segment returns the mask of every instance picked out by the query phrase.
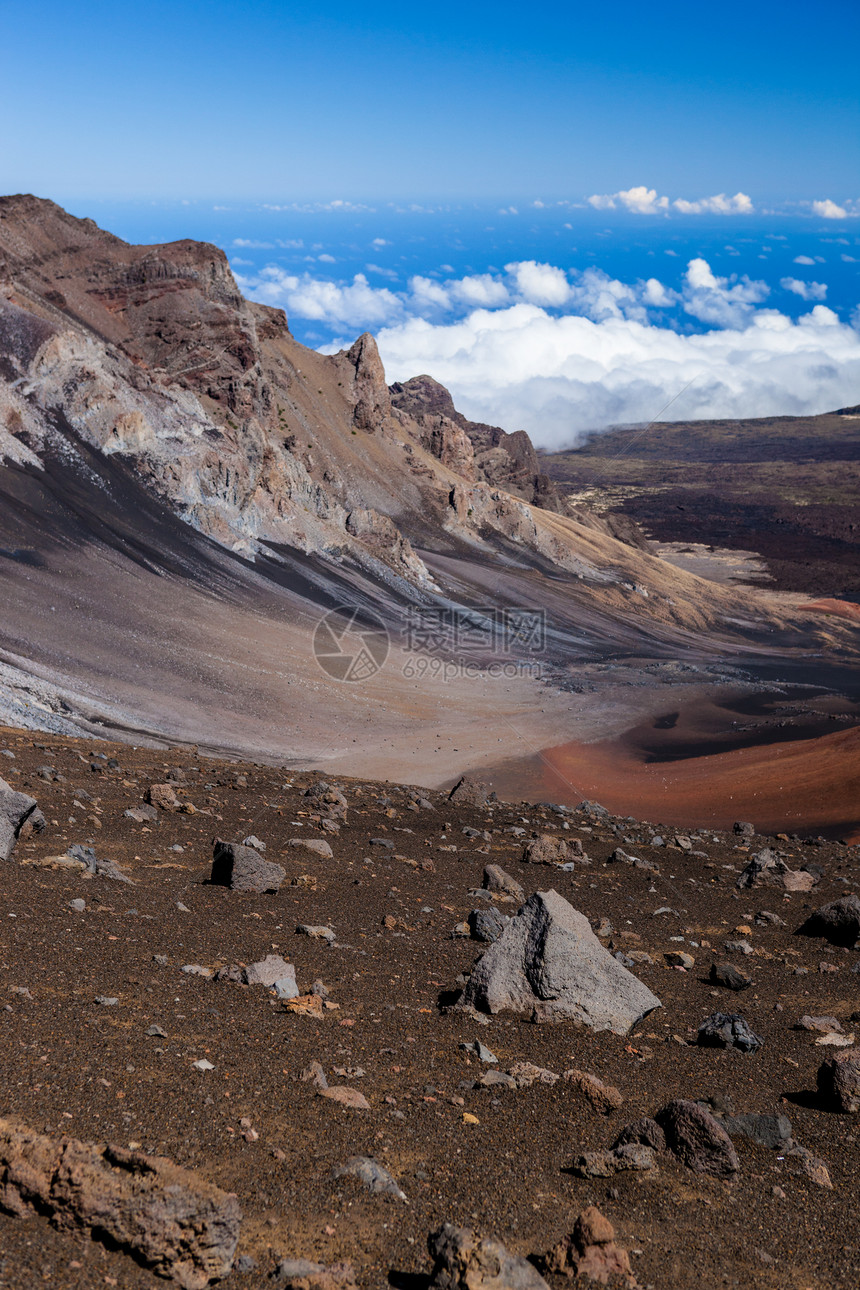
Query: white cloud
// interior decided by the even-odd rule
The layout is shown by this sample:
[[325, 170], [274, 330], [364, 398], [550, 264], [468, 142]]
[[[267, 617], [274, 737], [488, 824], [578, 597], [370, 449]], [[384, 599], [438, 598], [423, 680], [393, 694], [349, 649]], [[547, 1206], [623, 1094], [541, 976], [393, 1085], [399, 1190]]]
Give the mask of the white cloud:
[[715, 276], [708, 263], [702, 258], [695, 258], [688, 263], [683, 294], [683, 307], [685, 312], [707, 324], [722, 327], [737, 327], [749, 318], [755, 306], [763, 301], [770, 292], [765, 282], [752, 280], [745, 275], [739, 278], [735, 274], [728, 278]]
[[[513, 429], [526, 428], [540, 446], [559, 447], [570, 443], [585, 429], [611, 424], [646, 421], [660, 414], [677, 418], [749, 417], [817, 412], [854, 402], [860, 378], [860, 335], [821, 304], [795, 323], [774, 309], [761, 310], [739, 327], [690, 335], [616, 316], [599, 322], [577, 315], [553, 316], [534, 304], [518, 303], [498, 311], [477, 310], [461, 321], [436, 325], [415, 317], [381, 330], [378, 339], [389, 380], [402, 380], [427, 370], [451, 389], [459, 408], [473, 418]], [[692, 384], [668, 410], [663, 409], [692, 380]]]
[[595, 194], [587, 199], [589, 204], [596, 209], [602, 210], [622, 207], [634, 213], [648, 215], [666, 213], [671, 208], [683, 215], [713, 214], [730, 215], [754, 213], [754, 206], [750, 197], [741, 191], [730, 197], [723, 193], [695, 200], [679, 198], [671, 202], [667, 196], [658, 196], [657, 191], [643, 186], [638, 186], [611, 194]]
[[799, 255], [794, 258], [793, 263], [808, 266], [814, 266], [816, 260], [806, 255]]
[[677, 299], [676, 293], [669, 291], [657, 278], [650, 278], [646, 281], [643, 296], [647, 304], [660, 308], [668, 307], [675, 303]]
[[587, 199], [590, 205], [597, 209], [614, 209], [619, 205], [637, 214], [654, 214], [665, 213], [669, 206], [669, 199], [663, 196], [659, 197], [656, 191], [642, 186], [635, 186], [628, 190], [623, 190], [611, 195], [593, 195]]
[[848, 218], [848, 210], [829, 199], [826, 199], [812, 202], [812, 209], [814, 213], [820, 217], [827, 219], [843, 219]]
[[265, 241], [238, 237], [233, 239], [233, 245], [241, 248], [250, 249], [274, 249], [274, 243]]
[[380, 237], [375, 237], [372, 241], [371, 245], [378, 249], [391, 245], [391, 242], [384, 238]]
[[489, 274], [469, 275], [459, 280], [450, 281], [446, 284], [454, 298], [469, 306], [488, 307], [497, 307], [508, 302], [509, 294], [505, 284]]
[[269, 266], [255, 279], [247, 279], [237, 275], [237, 281], [244, 294], [263, 303], [284, 307], [290, 313], [335, 327], [359, 328], [376, 327], [398, 320], [404, 313], [403, 302], [387, 288], [372, 288], [364, 274], [356, 274], [351, 284], [346, 284], [316, 279], [306, 272], [300, 276], [288, 273], [275, 266]]
[[513, 279], [516, 291], [522, 300], [532, 303], [552, 307], [561, 307], [569, 300], [571, 293], [570, 283], [564, 270], [551, 265], [531, 260], [507, 264], [504, 269]]
[[671, 205], [682, 214], [698, 214], [707, 213], [727, 215], [736, 214], [754, 214], [754, 208], [751, 198], [740, 191], [730, 198], [723, 193], [692, 201], [677, 198]]
[[432, 279], [417, 274], [409, 281], [409, 286], [416, 309], [420, 312], [428, 308], [447, 310], [451, 307], [451, 296], [448, 290], [441, 284]]
[[856, 263], [858, 262], [856, 258], [850, 255], [842, 252], [840, 257], [843, 262], [850, 263]]
[[791, 292], [806, 301], [822, 301], [826, 298], [827, 290], [827, 285], [819, 282], [807, 282], [789, 277], [781, 278], [780, 286], [785, 290]]
[[325, 263], [332, 264], [336, 263], [336, 259], [331, 255], [327, 253], [323, 253], [318, 256], [318, 261]]

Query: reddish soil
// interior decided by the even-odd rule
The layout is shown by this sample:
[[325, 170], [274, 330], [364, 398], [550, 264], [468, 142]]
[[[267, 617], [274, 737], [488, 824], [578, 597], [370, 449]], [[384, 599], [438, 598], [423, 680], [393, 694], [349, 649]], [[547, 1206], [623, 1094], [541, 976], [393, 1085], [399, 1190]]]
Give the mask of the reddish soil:
[[[590, 797], [615, 812], [666, 824], [726, 829], [737, 819], [751, 820], [761, 832], [781, 831], [826, 834], [860, 842], [860, 727], [795, 742], [737, 749], [700, 756], [649, 762], [631, 733], [620, 739], [595, 743], [570, 742], [544, 751], [530, 762], [529, 789], [541, 798], [572, 802]], [[501, 769], [490, 778], [502, 792], [512, 772]]]

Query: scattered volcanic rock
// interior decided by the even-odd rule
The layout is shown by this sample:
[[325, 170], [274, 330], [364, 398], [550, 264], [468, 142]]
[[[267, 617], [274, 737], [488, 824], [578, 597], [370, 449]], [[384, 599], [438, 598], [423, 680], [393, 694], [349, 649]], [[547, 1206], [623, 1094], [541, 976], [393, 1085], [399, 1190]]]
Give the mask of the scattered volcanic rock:
[[11, 788], [9, 784], [0, 778], [0, 860], [6, 860], [11, 857], [16, 842], [27, 825], [35, 832], [41, 832], [45, 826], [45, 820], [36, 800]]
[[574, 1175], [582, 1177], [610, 1177], [619, 1172], [654, 1172], [656, 1168], [655, 1151], [647, 1145], [630, 1141], [612, 1149], [586, 1152], [575, 1157], [570, 1169]]
[[484, 808], [489, 801], [495, 799], [495, 793], [491, 794], [485, 785], [467, 776], [463, 776], [448, 793], [448, 800], [453, 804], [478, 808]]
[[372, 1193], [391, 1195], [404, 1202], [408, 1199], [390, 1173], [373, 1159], [366, 1156], [353, 1156], [342, 1165], [334, 1169], [332, 1178], [355, 1177]]
[[485, 866], [482, 883], [483, 888], [488, 891], [512, 897], [515, 901], [522, 902], [525, 898], [525, 891], [519, 882], [498, 865], [491, 864]]
[[273, 1275], [278, 1288], [283, 1287], [287, 1290], [356, 1290], [356, 1284], [354, 1270], [349, 1262], [341, 1261], [327, 1266], [301, 1258], [281, 1260]]
[[746, 889], [760, 885], [767, 879], [776, 879], [780, 873], [786, 866], [780, 862], [775, 852], [767, 847], [752, 857], [737, 879], [736, 885], [740, 889]]
[[543, 834], [527, 843], [523, 851], [521, 862], [544, 865], [561, 865], [569, 859], [570, 851], [565, 839], [547, 834]]
[[808, 917], [798, 930], [803, 935], [824, 937], [835, 945], [854, 947], [860, 938], [860, 897], [853, 893], [825, 904]]
[[700, 1046], [709, 1047], [736, 1048], [745, 1053], [755, 1053], [762, 1047], [764, 1040], [752, 1031], [743, 1017], [737, 1014], [726, 1014], [717, 1012], [712, 1014], [700, 1024], [697, 1034], [697, 1042]]
[[279, 956], [269, 954], [265, 959], [248, 965], [244, 970], [245, 983], [249, 985], [259, 984], [268, 987], [273, 987], [277, 982], [290, 977], [294, 982], [296, 974], [294, 965], [288, 963]]
[[508, 921], [507, 917], [494, 908], [471, 911], [468, 917], [468, 926], [472, 939], [481, 942], [492, 943], [496, 941], [502, 933]]
[[853, 1113], [860, 1111], [860, 1048], [848, 1048], [834, 1055], [823, 1062], [818, 1071], [817, 1082], [819, 1092], [824, 1100], [842, 1112]]
[[265, 860], [254, 848], [215, 840], [210, 881], [216, 885], [226, 886], [237, 892], [256, 893], [277, 892], [286, 877], [286, 872], [281, 865]]
[[148, 788], [146, 796], [148, 804], [163, 811], [174, 812], [179, 811], [182, 805], [171, 784], [166, 783], [152, 785]]
[[68, 850], [67, 855], [74, 862], [79, 863], [83, 871], [105, 878], [126, 883], [131, 883], [131, 878], [120, 869], [112, 860], [98, 857], [93, 848], [74, 843]]
[[596, 1030], [609, 1029], [625, 1035], [633, 1025], [660, 1005], [659, 999], [637, 978], [626, 969], [599, 943], [586, 918], [554, 890], [534, 894], [506, 927], [501, 936], [479, 960], [458, 1004], [495, 1013], [506, 1009], [529, 1014], [540, 1020], [574, 1020]]
[[792, 1144], [792, 1125], [786, 1116], [775, 1114], [753, 1113], [745, 1113], [737, 1115], [723, 1115], [721, 1122], [730, 1136], [740, 1135], [772, 1150], [784, 1149]]
[[238, 1199], [165, 1159], [114, 1146], [100, 1146], [68, 1138], [54, 1139], [0, 1120], [0, 1206], [6, 1213], [23, 1218], [46, 1213], [59, 1228], [89, 1230], [92, 1236], [127, 1251], [159, 1275], [172, 1278], [185, 1290], [202, 1290], [211, 1280], [222, 1278], [230, 1272], [239, 1234], [241, 1215]]
[[330, 858], [334, 855], [331, 846], [325, 839], [308, 837], [310, 838], [294, 838], [289, 840], [288, 846], [292, 848], [299, 848], [304, 849], [324, 858]]
[[752, 983], [752, 979], [740, 969], [728, 962], [721, 962], [711, 964], [709, 979], [712, 983], [721, 985], [733, 991], [738, 991], [748, 988]]
[[540, 1270], [548, 1273], [564, 1275], [570, 1278], [582, 1276], [605, 1285], [611, 1282], [632, 1287], [636, 1285], [627, 1252], [616, 1244], [614, 1227], [595, 1206], [590, 1206], [575, 1219], [572, 1233], [549, 1251], [539, 1262]]
[[608, 1085], [592, 1074], [576, 1069], [571, 1069], [564, 1072], [563, 1077], [564, 1081], [583, 1096], [598, 1113], [607, 1115], [621, 1107], [624, 1100], [622, 1095], [616, 1087]]
[[628, 1124], [622, 1129], [613, 1145], [614, 1150], [629, 1144], [639, 1144], [647, 1146], [657, 1153], [666, 1150], [666, 1139], [664, 1131], [656, 1121], [648, 1117], [643, 1117]]
[[498, 1241], [491, 1238], [479, 1238], [470, 1230], [446, 1222], [441, 1229], [431, 1234], [428, 1240], [429, 1252], [434, 1261], [429, 1284], [431, 1290], [549, 1290], [547, 1284], [532, 1264], [522, 1257], [512, 1254]]
[[656, 1119], [665, 1134], [667, 1146], [686, 1166], [695, 1172], [705, 1172], [725, 1177], [738, 1171], [739, 1165], [737, 1154], [726, 1131], [711, 1114], [695, 1102], [678, 1099], [672, 1101], [657, 1114]]

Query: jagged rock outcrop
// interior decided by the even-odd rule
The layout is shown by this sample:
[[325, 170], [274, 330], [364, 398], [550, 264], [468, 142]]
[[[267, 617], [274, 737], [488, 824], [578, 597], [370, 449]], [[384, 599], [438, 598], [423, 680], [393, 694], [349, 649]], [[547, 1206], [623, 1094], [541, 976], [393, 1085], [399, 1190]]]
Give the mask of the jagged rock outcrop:
[[375, 340], [370, 334], [364, 333], [345, 354], [345, 360], [354, 370], [352, 393], [354, 400], [353, 420], [357, 428], [372, 432], [391, 416], [392, 405], [383, 367]]
[[562, 511], [562, 504], [554, 484], [540, 468], [539, 459], [529, 436], [524, 430], [509, 433], [498, 427], [472, 422], [456, 410], [450, 392], [430, 376], [421, 375], [390, 386], [392, 406], [413, 418], [421, 425], [425, 444], [433, 454], [469, 481], [476, 480], [500, 487], [534, 505], [553, 511]]

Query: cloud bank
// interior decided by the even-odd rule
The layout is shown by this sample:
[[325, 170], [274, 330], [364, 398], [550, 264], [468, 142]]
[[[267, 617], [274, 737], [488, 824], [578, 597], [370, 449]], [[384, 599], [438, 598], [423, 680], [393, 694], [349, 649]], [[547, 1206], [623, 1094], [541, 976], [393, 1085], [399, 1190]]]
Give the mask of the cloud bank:
[[556, 448], [571, 444], [588, 429], [653, 419], [744, 418], [769, 415], [814, 413], [856, 402], [860, 385], [860, 333], [822, 304], [828, 284], [785, 277], [779, 287], [814, 306], [796, 321], [770, 305], [768, 284], [744, 275], [718, 276], [703, 257], [691, 258], [676, 289], [654, 277], [625, 283], [595, 268], [574, 272], [533, 260], [510, 262], [503, 271], [439, 279], [416, 274], [403, 290], [373, 286], [361, 272], [349, 282], [328, 281], [271, 266], [253, 278], [237, 277], [246, 295], [324, 325], [342, 339], [322, 348], [329, 353], [350, 344], [362, 329], [375, 331], [389, 382], [427, 372], [449, 387], [460, 410], [477, 420], [528, 431], [540, 447]]
[[739, 191], [732, 198], [723, 193], [695, 200], [677, 199], [672, 201], [666, 196], [658, 196], [657, 191], [643, 186], [638, 186], [611, 194], [594, 194], [586, 200], [595, 209], [602, 210], [622, 208], [634, 213], [643, 215], [666, 214], [672, 209], [683, 215], [715, 214], [724, 215], [751, 214], [755, 212], [751, 197]]

